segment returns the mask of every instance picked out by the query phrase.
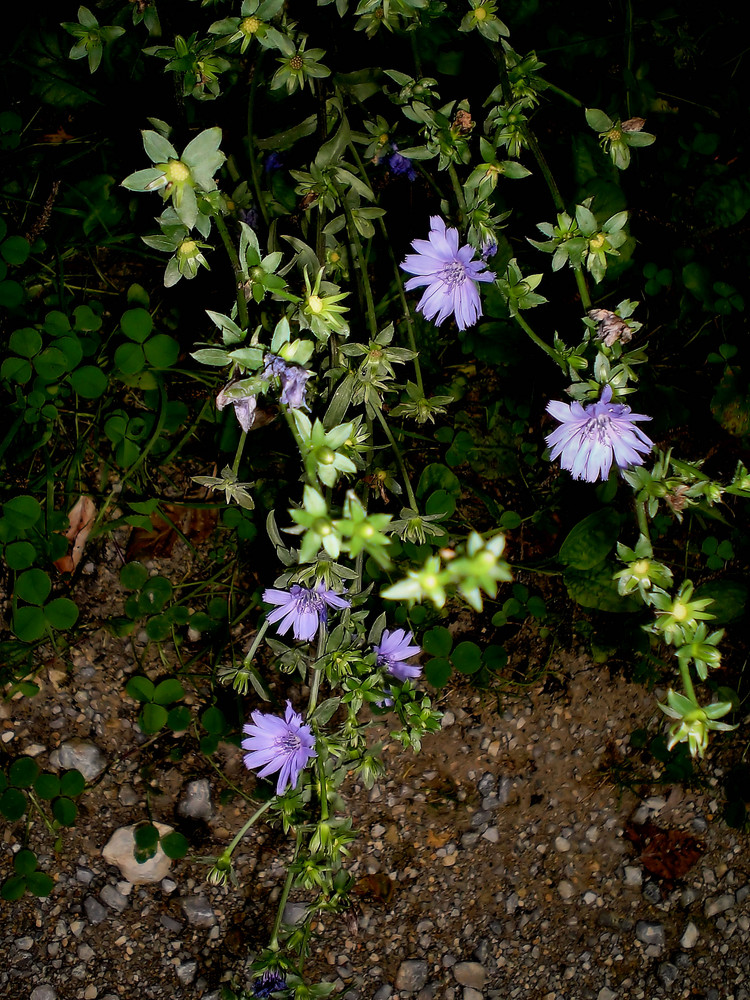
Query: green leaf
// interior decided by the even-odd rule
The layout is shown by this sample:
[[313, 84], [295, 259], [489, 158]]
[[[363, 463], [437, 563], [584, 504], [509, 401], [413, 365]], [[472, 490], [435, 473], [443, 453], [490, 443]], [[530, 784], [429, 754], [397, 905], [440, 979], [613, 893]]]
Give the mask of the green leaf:
[[164, 369], [173, 366], [178, 359], [180, 351], [179, 345], [175, 339], [165, 334], [157, 334], [148, 340], [144, 346], [144, 351], [146, 358], [151, 365], [158, 369]]
[[425, 665], [425, 677], [429, 683], [438, 688], [443, 687], [451, 676], [452, 668], [450, 661], [444, 658], [432, 658]]
[[11, 236], [6, 239], [0, 247], [0, 253], [5, 261], [9, 264], [17, 266], [23, 264], [29, 256], [30, 250], [30, 244], [23, 236]]
[[17, 638], [24, 642], [35, 642], [47, 634], [47, 626], [43, 611], [36, 607], [24, 606], [17, 609], [13, 617], [13, 631]]
[[4, 882], [0, 888], [0, 897], [7, 901], [16, 901], [22, 897], [26, 890], [26, 877], [17, 875], [11, 877]]
[[142, 370], [145, 364], [145, 356], [141, 346], [134, 343], [127, 343], [119, 346], [115, 352], [114, 357], [115, 366], [125, 375], [132, 375], [136, 374]]
[[562, 563], [575, 570], [587, 570], [601, 563], [615, 545], [622, 520], [621, 516], [612, 508], [606, 507], [590, 515], [575, 525], [563, 542], [558, 557]]
[[165, 577], [157, 576], [149, 579], [147, 583], [142, 587], [138, 600], [138, 607], [141, 614], [157, 613], [162, 610], [172, 595], [172, 585]]
[[608, 131], [612, 129], [614, 123], [602, 110], [595, 109], [586, 109], [585, 114], [586, 120], [591, 128], [600, 133]]
[[145, 626], [145, 631], [148, 638], [152, 641], [161, 642], [168, 638], [171, 633], [172, 627], [172, 622], [170, 618], [167, 614], [161, 614], [150, 617]]
[[38, 871], [30, 872], [26, 877], [26, 886], [31, 893], [40, 898], [49, 896], [54, 888], [54, 881], [48, 874]]
[[174, 732], [183, 732], [188, 729], [191, 723], [192, 717], [190, 709], [184, 705], [179, 705], [169, 711], [166, 724], [168, 728]]
[[456, 669], [465, 674], [472, 674], [478, 671], [481, 665], [481, 651], [479, 647], [476, 643], [469, 641], [463, 641], [454, 650], [451, 656], [452, 662]]
[[24, 541], [11, 542], [5, 547], [4, 558], [9, 568], [17, 571], [25, 569], [32, 565], [36, 557], [36, 551], [34, 547], [30, 542]]
[[211, 706], [205, 710], [201, 717], [201, 723], [206, 731], [210, 734], [220, 736], [229, 731], [229, 725], [223, 712], [215, 706]]
[[60, 780], [60, 789], [61, 795], [71, 798], [77, 797], [84, 791], [86, 783], [85, 779], [81, 772], [76, 769], [70, 769], [63, 774]]
[[156, 704], [165, 706], [173, 702], [181, 700], [186, 695], [183, 687], [179, 680], [175, 678], [168, 678], [159, 683], [154, 692], [153, 700]]
[[341, 700], [338, 696], [326, 700], [319, 705], [315, 710], [312, 717], [316, 724], [320, 726], [325, 726], [330, 720], [338, 708]]
[[144, 130], [142, 133], [145, 152], [149, 157], [153, 163], [165, 163], [170, 159], [179, 159], [178, 153], [169, 141], [158, 132], [151, 130]]
[[56, 775], [46, 772], [38, 776], [34, 784], [34, 791], [42, 800], [51, 800], [60, 794], [60, 781]]
[[24, 756], [16, 759], [10, 766], [8, 773], [9, 782], [17, 788], [25, 788], [29, 787], [33, 784], [40, 772], [40, 768], [34, 759], [28, 756]]
[[743, 582], [737, 580], [725, 579], [704, 584], [695, 590], [694, 599], [702, 600], [708, 597], [715, 602], [706, 609], [715, 616], [711, 623], [711, 627], [720, 626], [741, 620], [745, 614], [750, 588]]
[[120, 581], [123, 587], [129, 590], [135, 590], [141, 588], [148, 579], [149, 575], [147, 569], [139, 562], [134, 561], [124, 565], [120, 571]]
[[27, 530], [35, 524], [41, 515], [41, 506], [34, 497], [26, 495], [20, 495], [3, 504], [3, 514], [14, 528], [22, 530]]
[[153, 701], [155, 686], [151, 680], [141, 675], [137, 675], [130, 678], [126, 685], [126, 692], [133, 700], [145, 703]]
[[179, 859], [184, 857], [187, 853], [190, 845], [184, 835], [176, 831], [173, 831], [161, 838], [161, 846], [163, 851], [166, 856], [172, 859]]
[[144, 705], [138, 719], [141, 730], [146, 734], [153, 734], [158, 732], [163, 728], [166, 723], [168, 715], [167, 710], [162, 706], [148, 703]]
[[51, 807], [54, 818], [63, 826], [72, 826], [76, 821], [78, 810], [76, 804], [69, 797], [61, 796], [53, 800]]
[[156, 847], [159, 841], [159, 833], [157, 827], [150, 823], [144, 823], [136, 827], [133, 835], [136, 846], [142, 850], [149, 850]]
[[0, 812], [8, 822], [15, 822], [25, 813], [27, 806], [27, 800], [25, 794], [19, 790], [14, 788], [7, 788], [0, 798]]
[[613, 575], [619, 567], [615, 564], [606, 560], [588, 570], [566, 569], [563, 578], [570, 597], [580, 606], [615, 613], [631, 613], [640, 609], [643, 606], [633, 599], [619, 594]]
[[452, 636], [449, 630], [445, 627], [437, 626], [425, 633], [422, 637], [422, 645], [425, 651], [433, 656], [441, 657], [448, 656], [452, 648], [453, 642]]
[[86, 399], [95, 399], [101, 397], [105, 392], [108, 386], [108, 379], [101, 369], [90, 364], [79, 368], [73, 372], [70, 378], [70, 382], [73, 389], [78, 395]]
[[21, 356], [27, 358], [31, 358], [41, 350], [43, 341], [41, 336], [36, 329], [29, 327], [17, 330], [10, 335], [9, 346], [12, 351]]
[[19, 875], [27, 875], [35, 870], [37, 866], [37, 858], [33, 851], [26, 849], [22, 849], [13, 856], [13, 865], [15, 872]]
[[55, 599], [45, 606], [43, 610], [46, 621], [55, 629], [60, 631], [69, 629], [73, 627], [78, 619], [79, 613], [77, 605], [70, 599], [61, 597]]

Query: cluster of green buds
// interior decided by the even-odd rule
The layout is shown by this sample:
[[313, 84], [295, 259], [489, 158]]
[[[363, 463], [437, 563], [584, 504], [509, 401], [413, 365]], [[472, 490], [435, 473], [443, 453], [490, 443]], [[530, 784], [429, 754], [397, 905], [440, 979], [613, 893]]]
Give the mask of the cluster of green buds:
[[69, 51], [69, 59], [76, 60], [87, 58], [90, 73], [94, 73], [100, 65], [105, 46], [124, 34], [125, 29], [118, 26], [100, 26], [98, 21], [94, 14], [85, 6], [80, 6], [78, 10], [78, 22], [64, 22], [60, 25], [77, 40]]
[[497, 7], [496, 0], [469, 0], [471, 9], [464, 16], [459, 27], [460, 31], [467, 32], [475, 29], [491, 42], [498, 42], [500, 38], [509, 36], [509, 31], [507, 27], [497, 16], [496, 11]]
[[509, 261], [505, 274], [498, 277], [496, 285], [505, 300], [511, 316], [518, 316], [521, 311], [546, 303], [546, 298], [535, 291], [543, 279], [543, 274], [537, 274], [524, 276], [515, 258]]
[[175, 37], [174, 46], [156, 46], [145, 49], [145, 53], [167, 61], [166, 70], [180, 75], [182, 83], [182, 97], [191, 96], [198, 100], [213, 100], [220, 94], [220, 76], [231, 68], [230, 62], [216, 53], [217, 43], [211, 38], [200, 39], [194, 34], [187, 39], [179, 35]]
[[619, 559], [628, 565], [613, 577], [618, 581], [618, 592], [624, 596], [629, 596], [637, 591], [645, 603], [652, 588], [664, 588], [671, 585], [673, 577], [671, 569], [664, 564], [654, 560], [652, 547], [647, 535], [641, 534], [633, 550], [618, 541], [617, 550]]
[[456, 591], [478, 612], [483, 608], [482, 592], [494, 598], [497, 593], [497, 582], [508, 582], [513, 580], [509, 565], [501, 558], [505, 545], [504, 536], [498, 534], [487, 540], [473, 530], [459, 552], [448, 548], [442, 549], [439, 554], [428, 557], [421, 569], [409, 571], [406, 577], [382, 591], [381, 596], [390, 600], [404, 600], [410, 605], [429, 599], [438, 608], [443, 607], [448, 597], [447, 588]]
[[[650, 471], [642, 466], [623, 471], [623, 476], [636, 492], [636, 501], [645, 504], [649, 516], [653, 518], [657, 512], [661, 501], [665, 502], [678, 521], [681, 521], [685, 508], [703, 503], [710, 507], [721, 501], [725, 488], [705, 475], [697, 464], [689, 464], [672, 458], [670, 450], [658, 453], [653, 467]], [[727, 491], [737, 492], [730, 486]]]
[[243, 55], [254, 38], [264, 48], [281, 48], [280, 33], [268, 22], [282, 11], [285, 0], [243, 0], [239, 17], [228, 17], [213, 23], [208, 30], [210, 34], [219, 36], [218, 42], [219, 46], [231, 46], [240, 41], [240, 53]]
[[629, 215], [625, 211], [617, 213], [600, 225], [590, 207], [592, 199], [586, 199], [584, 203], [576, 206], [575, 218], [564, 212], [557, 215], [557, 226], [550, 223], [540, 223], [537, 227], [548, 239], [544, 241], [528, 240], [536, 248], [553, 255], [552, 270], [557, 271], [566, 264], [579, 271], [583, 266], [591, 273], [597, 283], [603, 279], [608, 265], [608, 257], [619, 256], [619, 248], [629, 239], [624, 229]]
[[489, 132], [494, 130], [493, 141], [495, 147], [504, 147], [511, 158], [518, 159], [526, 143], [524, 131], [529, 119], [523, 112], [523, 103], [515, 102], [509, 105], [497, 104], [492, 108], [485, 122], [485, 129]]
[[706, 610], [713, 602], [711, 598], [692, 600], [693, 588], [692, 582], [688, 580], [683, 582], [677, 593], [674, 597], [659, 588], [654, 588], [647, 596], [647, 602], [656, 610], [656, 621], [647, 628], [655, 634], [660, 635], [668, 645], [682, 646], [692, 640], [699, 621], [713, 619], [714, 615]]
[[703, 757], [707, 747], [709, 731], [731, 731], [737, 726], [717, 721], [729, 713], [733, 707], [731, 702], [715, 702], [701, 708], [695, 699], [680, 694], [670, 689], [667, 695], [667, 704], [658, 703], [661, 710], [670, 718], [676, 720], [670, 727], [667, 746], [670, 751], [679, 742], [687, 742], [691, 756]]
[[285, 87], [288, 96], [308, 84], [312, 92], [314, 85], [313, 80], [330, 76], [330, 69], [320, 62], [326, 51], [319, 48], [306, 49], [307, 37], [302, 35], [297, 45], [289, 36], [279, 34], [275, 46], [283, 53], [277, 60], [280, 64], [270, 84], [271, 90]]
[[475, 194], [480, 199], [486, 199], [493, 193], [501, 175], [510, 179], [520, 179], [530, 175], [531, 171], [518, 162], [513, 160], [498, 161], [495, 155], [495, 150], [492, 144], [482, 136], [480, 140], [480, 151], [481, 161], [472, 171], [464, 186], [467, 193]]
[[640, 118], [632, 118], [625, 121], [618, 120], [614, 121], [600, 109], [586, 109], [586, 120], [590, 127], [599, 133], [600, 144], [603, 150], [608, 153], [613, 163], [618, 169], [623, 170], [629, 166], [631, 158], [630, 149], [649, 146], [655, 142], [656, 137], [652, 134], [642, 131], [645, 121]]

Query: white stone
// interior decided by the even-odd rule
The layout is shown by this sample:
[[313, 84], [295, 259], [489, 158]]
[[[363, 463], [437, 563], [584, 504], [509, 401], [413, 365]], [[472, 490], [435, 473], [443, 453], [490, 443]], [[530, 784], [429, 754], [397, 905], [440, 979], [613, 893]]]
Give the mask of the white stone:
[[[154, 857], [140, 864], [134, 856], [135, 843], [134, 836], [135, 824], [119, 828], [114, 832], [101, 852], [106, 862], [119, 868], [123, 877], [133, 884], [159, 883], [168, 873], [172, 862], [158, 843]], [[172, 827], [159, 823], [154, 823], [161, 837], [172, 832]]]
[[680, 940], [680, 947], [684, 949], [692, 949], [699, 939], [699, 931], [695, 924], [691, 921], [687, 925], [683, 934]]

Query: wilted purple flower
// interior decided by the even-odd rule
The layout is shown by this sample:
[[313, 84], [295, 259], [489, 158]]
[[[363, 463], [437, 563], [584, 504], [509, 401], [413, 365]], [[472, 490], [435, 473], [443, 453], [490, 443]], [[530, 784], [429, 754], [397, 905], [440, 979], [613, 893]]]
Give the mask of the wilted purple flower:
[[225, 388], [219, 392], [216, 398], [216, 406], [220, 411], [230, 404], [234, 407], [237, 419], [243, 431], [248, 432], [255, 422], [255, 418], [257, 405], [257, 399], [255, 395], [251, 395], [241, 398], [233, 398], [228, 395]]
[[272, 173], [280, 169], [284, 166], [284, 158], [282, 154], [273, 150], [264, 160], [263, 168], [265, 173]]
[[[287, 701], [286, 711], [283, 719], [267, 713], [253, 712], [251, 716], [253, 723], [244, 725], [243, 732], [249, 737], [241, 742], [241, 747], [248, 752], [244, 756], [244, 765], [250, 769], [263, 768], [257, 772], [259, 777], [265, 777], [278, 771], [276, 794], [282, 794], [289, 785], [296, 789], [299, 776], [311, 759], [316, 757], [315, 738], [310, 727], [304, 723], [301, 715], [293, 710], [291, 701]], [[267, 996], [275, 990], [256, 996]]]
[[400, 268], [416, 276], [406, 281], [405, 288], [409, 290], [418, 287], [427, 286], [417, 307], [425, 317], [439, 325], [451, 314], [455, 315], [458, 327], [463, 330], [473, 325], [482, 314], [481, 302], [476, 282], [482, 281], [494, 281], [495, 275], [485, 270], [484, 260], [473, 260], [475, 249], [468, 244], [458, 249], [459, 234], [456, 228], [447, 228], [441, 218], [434, 216], [431, 220], [431, 229], [428, 240], [413, 240], [412, 247], [418, 252], [407, 256]]
[[240, 221], [246, 223], [253, 230], [257, 229], [260, 222], [260, 216], [256, 207], [251, 204], [245, 209], [240, 209], [238, 213], [238, 217]]
[[312, 373], [298, 365], [284, 361], [281, 357], [273, 354], [266, 354], [263, 375], [266, 379], [275, 376], [279, 377], [282, 389], [280, 401], [294, 409], [308, 409], [306, 402], [306, 384]]
[[487, 261], [497, 253], [497, 242], [494, 240], [489, 238], [483, 242], [481, 254], [482, 260]]
[[373, 647], [377, 656], [376, 663], [378, 667], [384, 667], [398, 680], [403, 683], [408, 679], [418, 677], [422, 671], [420, 666], [404, 662], [422, 651], [418, 645], [410, 645], [413, 640], [413, 634], [402, 629], [397, 629], [392, 632], [384, 630], [382, 634], [380, 644]]
[[295, 639], [308, 641], [314, 638], [320, 625], [326, 626], [328, 607], [340, 609], [350, 607], [351, 601], [326, 588], [319, 582], [314, 589], [295, 584], [287, 591], [270, 588], [263, 592], [263, 601], [279, 606], [268, 615], [268, 623], [280, 622], [278, 629], [279, 634], [284, 635], [292, 626]]
[[600, 400], [585, 407], [575, 400], [571, 405], [555, 400], [548, 404], [547, 411], [562, 424], [545, 439], [550, 449], [553, 461], [561, 456], [561, 466], [570, 471], [574, 478], [594, 482], [598, 479], [607, 480], [613, 459], [619, 470], [644, 463], [643, 456], [651, 451], [654, 443], [634, 424], [638, 421], [651, 420], [649, 416], [632, 413], [629, 406], [611, 402], [612, 390], [608, 384], [603, 390]]
[[385, 157], [385, 163], [388, 170], [393, 174], [397, 176], [404, 175], [411, 182], [417, 179], [418, 174], [410, 159], [404, 156], [398, 151], [398, 147], [396, 143], [392, 143], [391, 146], [392, 151]]

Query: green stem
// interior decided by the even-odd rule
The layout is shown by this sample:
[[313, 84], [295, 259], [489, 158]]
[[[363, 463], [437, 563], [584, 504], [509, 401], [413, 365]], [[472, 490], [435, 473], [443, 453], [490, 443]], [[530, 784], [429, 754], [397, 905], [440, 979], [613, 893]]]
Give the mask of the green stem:
[[636, 515], [640, 533], [646, 537], [650, 542], [649, 526], [646, 509], [646, 504], [642, 502], [636, 502]]
[[321, 624], [318, 629], [316, 659], [312, 669], [312, 678], [310, 688], [310, 694], [306, 713], [306, 717], [310, 718], [317, 704], [322, 672], [320, 662], [325, 652], [326, 636], [325, 626]]
[[410, 506], [415, 512], [418, 508], [416, 499], [401, 451], [389, 426], [387, 421], [379, 408], [375, 408], [376, 415], [388, 439], [397, 462], [401, 471]]
[[591, 301], [585, 276], [579, 268], [575, 268], [574, 271], [581, 301], [583, 307], [587, 312], [591, 307]]
[[327, 788], [327, 778], [325, 772], [325, 765], [321, 757], [317, 758], [317, 767], [320, 786], [320, 808], [321, 820], [324, 821], [329, 818]]
[[[284, 910], [291, 890], [294, 877], [293, 871], [289, 870], [287, 874], [280, 898], [269, 945], [270, 950], [275, 951], [279, 951], [278, 936], [281, 926]], [[295, 857], [299, 846], [299, 842], [295, 851]]]
[[568, 92], [547, 81], [547, 89], [552, 92], [557, 94], [564, 99], [576, 106], [582, 108], [586, 105]]
[[454, 164], [450, 163], [448, 167], [448, 172], [456, 198], [459, 210], [459, 216], [458, 221], [459, 225], [463, 226], [467, 215], [466, 203], [462, 187], [459, 180]]
[[365, 296], [367, 315], [371, 338], [375, 339], [377, 335], [377, 323], [373, 296], [362, 245], [349, 204], [338, 186], [336, 186], [337, 195], [345, 214], [347, 230], [350, 242], [354, 245], [360, 276], [360, 280]]
[[693, 683], [690, 674], [689, 663], [682, 659], [681, 658], [679, 664], [681, 677], [686, 695], [690, 700], [696, 704], [698, 704], [694, 689]]
[[262, 805], [256, 811], [243, 826], [233, 839], [229, 845], [223, 853], [226, 856], [231, 857], [231, 855], [247, 832], [254, 824], [257, 820], [272, 804], [274, 800], [273, 798]]
[[535, 344], [541, 348], [559, 365], [564, 372], [567, 372], [567, 365], [565, 361], [557, 351], [540, 338], [519, 313], [514, 318], [521, 327]]
[[242, 277], [243, 271], [238, 255], [230, 236], [226, 225], [222, 216], [217, 211], [213, 218], [234, 272], [235, 278], [239, 325], [244, 330], [248, 330], [249, 316]]
[[246, 133], [248, 140], [248, 157], [250, 166], [251, 178], [257, 206], [267, 227], [269, 223], [268, 213], [261, 189], [257, 158], [255, 154], [254, 135], [254, 114], [256, 103], [256, 94], [259, 75], [260, 63], [264, 55], [264, 50], [261, 49], [257, 59], [254, 63], [252, 68], [247, 110], [247, 126]]
[[263, 622], [254, 638], [250, 648], [243, 661], [243, 665], [246, 666], [250, 664], [269, 626], [268, 618], [263, 621]]
[[247, 432], [243, 430], [240, 436], [234, 460], [232, 466], [232, 472], [235, 478], [238, 476], [238, 471], [247, 435]]

